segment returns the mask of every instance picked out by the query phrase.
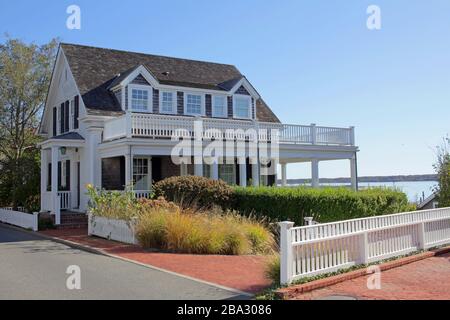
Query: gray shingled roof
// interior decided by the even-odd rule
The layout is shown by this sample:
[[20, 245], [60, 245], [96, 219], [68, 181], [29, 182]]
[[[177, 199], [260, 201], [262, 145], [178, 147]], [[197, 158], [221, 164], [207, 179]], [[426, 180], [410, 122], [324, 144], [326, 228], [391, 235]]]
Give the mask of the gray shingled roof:
[[68, 133], [67, 133], [53, 137], [52, 138], [52, 139], [63, 140], [85, 140], [81, 135], [75, 132], [70, 132]]
[[[101, 114], [114, 115], [123, 113], [117, 99], [109, 90], [113, 84], [117, 83], [138, 66], [143, 65], [154, 75], [161, 84], [217, 90], [227, 90], [233, 83], [237, 83], [243, 76], [235, 66], [230, 65], [145, 54], [71, 44], [60, 44], [67, 59], [85, 104], [90, 114]], [[280, 122], [263, 100], [258, 100], [257, 105], [257, 117], [259, 121]]]

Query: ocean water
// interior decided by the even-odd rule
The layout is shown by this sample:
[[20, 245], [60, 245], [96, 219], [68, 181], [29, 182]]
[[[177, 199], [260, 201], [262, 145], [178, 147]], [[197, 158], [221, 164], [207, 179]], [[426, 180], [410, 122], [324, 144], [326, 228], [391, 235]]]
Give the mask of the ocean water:
[[383, 187], [396, 188], [402, 191], [407, 194], [409, 201], [417, 203], [424, 194], [425, 198], [426, 198], [432, 194], [438, 183], [434, 181], [413, 181], [409, 182], [395, 182], [373, 183], [361, 183], [359, 184], [361, 188], [368, 187]]
[[[359, 186], [361, 189], [371, 187], [380, 187], [395, 188], [400, 190], [405, 193], [408, 197], [409, 201], [414, 203], [418, 203], [423, 196], [426, 198], [432, 194], [434, 189], [437, 185], [437, 182], [433, 181], [416, 181], [414, 182], [374, 182], [366, 183], [368, 182], [359, 183]], [[323, 186], [347, 186], [347, 184], [333, 183], [326, 184], [320, 184]]]

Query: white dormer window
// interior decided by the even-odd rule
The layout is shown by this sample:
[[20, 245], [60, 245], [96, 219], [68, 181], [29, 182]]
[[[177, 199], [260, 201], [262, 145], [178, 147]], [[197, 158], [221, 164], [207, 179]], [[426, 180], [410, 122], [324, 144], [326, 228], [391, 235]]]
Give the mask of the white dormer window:
[[204, 105], [203, 107], [204, 100], [203, 96], [204, 95], [187, 93], [185, 96], [185, 113], [186, 115], [190, 115], [199, 116], [204, 114]]
[[176, 94], [175, 92], [165, 91], [160, 91], [160, 112], [163, 113], [167, 113], [172, 114], [176, 113]]
[[251, 119], [252, 117], [252, 110], [251, 106], [252, 102], [250, 96], [242, 95], [236, 95], [232, 98], [234, 99], [233, 108], [234, 116], [235, 118], [244, 119]]
[[212, 96], [212, 116], [214, 117], [218, 117], [223, 118], [227, 117], [227, 97], [222, 95]]
[[134, 86], [130, 86], [129, 97], [129, 102], [130, 108], [132, 111], [143, 112], [147, 112], [151, 111], [151, 100], [150, 89], [146, 86], [142, 86], [132, 85]]

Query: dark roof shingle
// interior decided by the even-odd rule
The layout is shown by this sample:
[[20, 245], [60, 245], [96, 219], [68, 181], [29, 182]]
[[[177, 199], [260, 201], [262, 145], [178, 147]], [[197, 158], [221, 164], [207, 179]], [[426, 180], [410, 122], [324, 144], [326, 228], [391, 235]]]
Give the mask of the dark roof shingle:
[[[104, 114], [113, 115], [123, 113], [119, 103], [109, 89], [118, 83], [140, 65], [144, 65], [161, 84], [216, 90], [227, 90], [233, 83], [237, 83], [243, 76], [235, 66], [231, 65], [176, 58], [92, 47], [72, 44], [60, 44], [66, 57], [89, 114]], [[261, 121], [279, 122], [278, 119], [263, 101], [259, 101], [257, 117]]]

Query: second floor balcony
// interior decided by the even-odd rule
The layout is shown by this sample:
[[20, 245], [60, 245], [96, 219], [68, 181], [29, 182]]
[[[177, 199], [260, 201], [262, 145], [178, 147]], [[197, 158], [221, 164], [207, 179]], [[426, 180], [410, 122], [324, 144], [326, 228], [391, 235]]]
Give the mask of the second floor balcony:
[[311, 125], [300, 125], [228, 119], [206, 118], [198, 118], [185, 116], [135, 113], [128, 113], [120, 117], [109, 120], [104, 124], [103, 141], [109, 141], [124, 138], [151, 138], [170, 139], [175, 135], [185, 138], [195, 138], [195, 128], [200, 126], [203, 138], [208, 139], [215, 138], [243, 140], [250, 140], [254, 133], [259, 141], [269, 142], [273, 140], [273, 135], [277, 133], [279, 143], [288, 144], [296, 144], [342, 146], [355, 146], [355, 136], [354, 127], [342, 128]]

